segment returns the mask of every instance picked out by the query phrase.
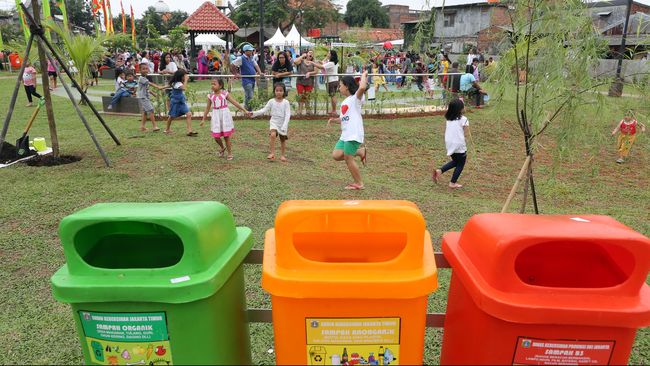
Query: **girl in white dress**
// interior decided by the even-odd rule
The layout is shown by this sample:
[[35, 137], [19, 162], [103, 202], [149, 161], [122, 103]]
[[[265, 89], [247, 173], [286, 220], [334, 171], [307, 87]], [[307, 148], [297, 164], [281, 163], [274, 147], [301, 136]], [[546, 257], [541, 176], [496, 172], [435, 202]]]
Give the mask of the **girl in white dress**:
[[284, 83], [276, 83], [274, 86], [274, 94], [275, 98], [269, 100], [263, 109], [261, 109], [252, 113], [253, 118], [265, 114], [270, 114], [270, 131], [269, 154], [266, 159], [275, 160], [275, 143], [276, 137], [279, 137], [281, 145], [281, 155], [280, 160], [283, 162], [288, 162], [285, 154], [286, 148], [286, 141], [288, 138], [288, 126], [291, 114], [290, 103], [285, 99], [286, 91], [286, 87]]
[[[213, 79], [211, 83], [212, 93], [207, 96], [208, 100], [202, 121], [200, 126], [203, 126], [209, 112], [212, 111], [211, 120], [211, 131], [216, 143], [219, 145], [220, 149], [217, 154], [221, 157], [225, 156], [223, 152], [227, 151], [227, 160], [233, 160], [230, 138], [234, 131], [234, 124], [232, 116], [228, 107], [228, 102], [230, 102], [236, 107], [250, 117], [251, 113], [245, 110], [224, 88], [224, 81], [221, 79]], [[221, 139], [222, 137], [225, 142], [225, 146]]]

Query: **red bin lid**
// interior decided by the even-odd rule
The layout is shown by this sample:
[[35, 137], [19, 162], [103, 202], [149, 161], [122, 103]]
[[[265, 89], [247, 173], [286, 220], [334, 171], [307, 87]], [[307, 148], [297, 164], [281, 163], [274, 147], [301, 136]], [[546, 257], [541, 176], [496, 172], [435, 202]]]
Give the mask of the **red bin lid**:
[[607, 216], [589, 215], [554, 215], [482, 214], [471, 217], [461, 233], [448, 233], [443, 236], [442, 249], [453, 269], [479, 308], [489, 314], [505, 321], [535, 324], [565, 324], [637, 328], [650, 325], [650, 287], [645, 283], [650, 267], [650, 239]]

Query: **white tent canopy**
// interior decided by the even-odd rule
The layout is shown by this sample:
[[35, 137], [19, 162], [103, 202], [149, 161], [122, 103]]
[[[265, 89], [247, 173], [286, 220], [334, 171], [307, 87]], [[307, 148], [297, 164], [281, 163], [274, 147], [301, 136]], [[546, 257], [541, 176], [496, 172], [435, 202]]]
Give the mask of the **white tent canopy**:
[[286, 41], [287, 45], [293, 46], [312, 47], [314, 46], [314, 44], [301, 37], [301, 36], [294, 24], [289, 33], [286, 37]]
[[285, 38], [280, 29], [278, 27], [274, 35], [268, 40], [264, 42], [265, 47], [266, 46], [283, 46], [287, 43]]
[[215, 34], [199, 34], [195, 39], [195, 44], [203, 46], [203, 48], [208, 48], [212, 46], [224, 46], [226, 45], [226, 41], [222, 39]]

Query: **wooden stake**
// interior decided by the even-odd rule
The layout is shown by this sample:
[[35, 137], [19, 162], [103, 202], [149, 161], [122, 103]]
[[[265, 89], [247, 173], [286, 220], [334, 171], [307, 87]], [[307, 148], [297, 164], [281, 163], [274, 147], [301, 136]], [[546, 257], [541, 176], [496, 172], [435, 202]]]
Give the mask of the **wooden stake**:
[[[39, 59], [41, 66], [42, 82], [46, 109], [51, 140], [53, 155], [57, 159], [60, 155], [59, 144], [58, 137], [51, 99], [51, 94], [49, 88], [49, 79], [47, 71], [47, 65], [45, 52], [44, 48], [40, 42], [37, 42]], [[36, 27], [40, 25], [40, 6], [38, 1], [32, 1], [33, 15]], [[32, 29], [32, 35], [36, 30], [37, 29]], [[42, 28], [40, 30], [42, 33]]]
[[504, 205], [500, 213], [505, 213], [507, 210], [511, 202], [515, 195], [518, 188], [526, 173], [531, 162], [531, 156], [529, 155], [526, 159], [518, 175], [516, 180]]
[[[9, 125], [14, 109], [16, 103], [17, 97], [21, 84], [23, 77], [24, 71], [27, 63], [23, 62], [20, 69], [13, 92], [10, 102], [7, 114], [3, 126], [2, 131], [0, 134], [0, 152], [2, 151], [2, 147], [5, 140]], [[28, 40], [26, 49], [25, 54], [23, 60], [28, 60], [34, 37], [32, 33]]]

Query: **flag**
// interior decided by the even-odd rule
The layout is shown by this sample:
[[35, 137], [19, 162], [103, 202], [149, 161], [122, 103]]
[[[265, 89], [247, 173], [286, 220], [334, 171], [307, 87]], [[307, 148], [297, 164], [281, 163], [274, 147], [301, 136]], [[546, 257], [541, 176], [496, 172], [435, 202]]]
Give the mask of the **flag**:
[[[50, 1], [48, 0], [43, 0], [42, 3], [43, 13], [43, 17], [46, 22], [51, 19], [52, 19], [50, 5]], [[47, 38], [51, 41], [50, 31], [49, 27], [45, 27], [45, 33]]]
[[92, 0], [92, 12], [93, 16], [96, 16], [101, 7], [100, 0]]
[[102, 11], [104, 22], [104, 28], [106, 33], [110, 32], [109, 31], [108, 26], [108, 13], [106, 9], [106, 0], [100, 0], [100, 3], [102, 7]]
[[134, 13], [132, 5], [130, 5], [131, 19], [131, 23], [132, 31], [131, 29], [132, 35], [132, 43], [134, 51], [137, 47], [136, 46], [136, 35], [135, 22]]
[[20, 16], [21, 22], [23, 29], [25, 40], [26, 44], [27, 43], [31, 34], [29, 28], [26, 23], [25, 17], [22, 10], [21, 6], [20, 6], [22, 2], [21, 0], [16, 0], [16, 7], [18, 12]]
[[126, 33], [126, 21], [124, 8], [122, 2], [122, 0], [120, 0], [121, 11], [122, 21], [122, 32], [125, 33]]
[[64, 29], [68, 30], [70, 29], [69, 26], [67, 12], [65, 1], [66, 0], [56, 0], [56, 3], [59, 8], [61, 12], [63, 17]]
[[108, 18], [108, 30], [109, 34], [113, 34], [114, 33], [113, 24], [113, 19], [112, 15], [111, 4], [110, 0], [104, 0], [107, 2]]

